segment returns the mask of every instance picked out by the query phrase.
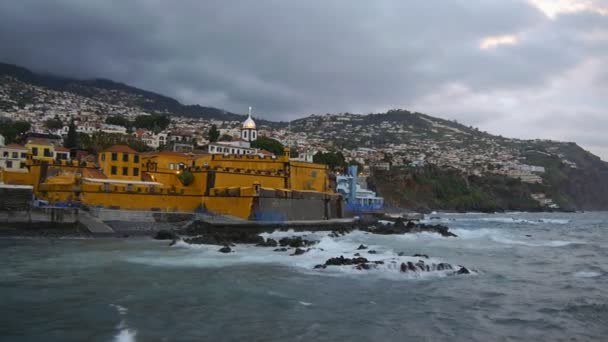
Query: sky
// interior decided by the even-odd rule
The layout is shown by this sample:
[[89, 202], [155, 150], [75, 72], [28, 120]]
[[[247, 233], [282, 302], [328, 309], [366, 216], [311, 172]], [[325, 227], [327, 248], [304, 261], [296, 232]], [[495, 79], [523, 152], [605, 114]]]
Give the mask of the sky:
[[498, 135], [525, 139], [538, 138], [576, 142], [608, 161], [608, 0], [388, 0], [366, 1], [328, 0], [233, 0], [105, 0], [2, 0], [0, 4], [0, 61], [20, 65], [38, 71], [79, 78], [107, 78], [176, 98], [183, 103], [217, 107], [243, 114], [249, 106], [254, 106], [254, 116], [272, 120], [288, 120], [313, 114], [349, 112], [362, 114], [400, 108], [458, 121]]

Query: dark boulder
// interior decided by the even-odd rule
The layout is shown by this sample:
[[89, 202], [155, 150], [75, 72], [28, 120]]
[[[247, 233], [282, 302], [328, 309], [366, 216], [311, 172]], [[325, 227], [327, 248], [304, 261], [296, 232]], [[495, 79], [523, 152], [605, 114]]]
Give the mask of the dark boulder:
[[276, 240], [269, 238], [264, 241], [262, 241], [256, 244], [256, 246], [265, 247], [276, 247], [278, 246], [278, 242]]
[[218, 250], [218, 251], [222, 253], [228, 253], [232, 252], [232, 249], [230, 247], [226, 246], [223, 247]]
[[423, 257], [427, 259], [429, 258], [429, 256], [425, 254], [414, 254], [413, 257]]
[[300, 248], [296, 248], [296, 249], [293, 254], [290, 255], [301, 255], [307, 252], [308, 251]]
[[377, 254], [377, 251], [373, 250], [369, 250], [368, 253], [371, 254]]
[[317, 264], [319, 265], [315, 265], [314, 268], [315, 269], [324, 269], [328, 266], [321, 264]]
[[458, 274], [469, 274], [471, 273], [466, 267], [462, 267], [461, 265], [461, 268], [455, 273]]
[[368, 248], [368, 247], [362, 244], [356, 249], [359, 250], [364, 250]]
[[317, 241], [301, 239], [303, 238], [298, 236], [299, 237], [286, 237], [279, 240], [279, 245], [283, 247], [288, 246], [294, 248], [311, 246], [319, 242]]
[[272, 251], [279, 252], [284, 252], [288, 250], [288, 248], [283, 247], [281, 248], [277, 248]]
[[157, 231], [153, 238], [157, 240], [174, 240], [179, 238], [177, 234], [174, 231], [170, 230], [163, 230], [165, 229]]

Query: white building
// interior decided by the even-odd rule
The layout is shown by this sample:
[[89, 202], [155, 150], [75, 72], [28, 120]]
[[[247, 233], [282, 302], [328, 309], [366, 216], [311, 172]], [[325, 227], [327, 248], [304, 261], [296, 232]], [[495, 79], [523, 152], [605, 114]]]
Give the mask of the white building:
[[13, 171], [26, 171], [25, 163], [26, 157], [28, 151], [26, 147], [21, 145], [15, 144], [9, 144], [9, 145], [0, 147], [0, 168], [4, 170]]
[[256, 125], [251, 116], [251, 107], [249, 107], [249, 113], [247, 119], [242, 124], [240, 135], [241, 139], [236, 141], [226, 141], [210, 143], [208, 146], [208, 152], [211, 154], [222, 154], [245, 155], [267, 155], [256, 148], [251, 148], [251, 142], [257, 139], [257, 132]]

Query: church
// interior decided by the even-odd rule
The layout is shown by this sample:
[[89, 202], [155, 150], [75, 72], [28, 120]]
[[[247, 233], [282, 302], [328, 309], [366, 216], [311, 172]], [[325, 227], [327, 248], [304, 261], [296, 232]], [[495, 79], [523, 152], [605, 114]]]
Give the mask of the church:
[[211, 154], [245, 155], [266, 155], [266, 153], [256, 148], [251, 148], [251, 143], [257, 139], [257, 133], [256, 124], [251, 116], [252, 108], [249, 107], [248, 117], [242, 124], [240, 135], [240, 139], [235, 141], [225, 141], [209, 143], [208, 148], [208, 152]]

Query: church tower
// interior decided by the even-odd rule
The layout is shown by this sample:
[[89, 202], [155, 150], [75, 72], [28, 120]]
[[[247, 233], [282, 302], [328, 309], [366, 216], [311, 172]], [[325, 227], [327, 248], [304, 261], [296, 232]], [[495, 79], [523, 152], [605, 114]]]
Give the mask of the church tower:
[[257, 138], [257, 134], [256, 125], [254, 121], [251, 116], [252, 108], [253, 107], [249, 107], [248, 118], [243, 122], [241, 130], [241, 137], [244, 141], [251, 142], [255, 141]]

